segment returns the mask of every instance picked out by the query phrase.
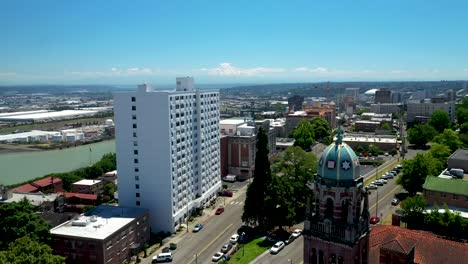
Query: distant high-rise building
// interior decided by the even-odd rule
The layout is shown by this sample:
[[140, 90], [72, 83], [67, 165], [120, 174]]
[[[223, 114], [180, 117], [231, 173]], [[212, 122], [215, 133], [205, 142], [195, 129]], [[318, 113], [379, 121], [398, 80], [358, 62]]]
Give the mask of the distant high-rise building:
[[302, 110], [302, 105], [304, 101], [304, 97], [296, 95], [289, 98], [288, 99], [288, 110], [289, 112], [300, 111]]
[[345, 88], [345, 96], [349, 96], [353, 97], [354, 102], [358, 102], [359, 96], [359, 92], [360, 88]]
[[120, 205], [147, 208], [150, 215], [150, 222], [153, 232], [162, 231], [173, 231], [188, 218], [192, 210], [215, 198], [217, 191], [221, 189], [220, 168], [219, 91], [200, 91], [193, 88], [193, 77], [177, 78], [177, 87], [175, 91], [152, 91], [148, 85], [139, 85], [138, 91], [115, 93], [115, 107], [116, 143], [118, 178], [118, 197]]
[[403, 94], [400, 92], [392, 92], [391, 97], [392, 104], [393, 103], [401, 103], [403, 99]]
[[456, 92], [453, 90], [451, 89], [447, 91], [447, 101], [455, 101], [456, 99]]
[[375, 92], [375, 103], [390, 103], [392, 102], [391, 91], [387, 89], [380, 89]]

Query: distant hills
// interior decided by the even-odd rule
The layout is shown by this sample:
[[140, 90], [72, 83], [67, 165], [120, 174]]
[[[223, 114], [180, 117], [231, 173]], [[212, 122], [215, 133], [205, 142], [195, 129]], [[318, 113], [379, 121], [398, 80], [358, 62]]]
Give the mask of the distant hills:
[[[468, 88], [468, 81], [417, 81], [411, 82], [407, 81], [401, 82], [337, 82], [297, 83], [256, 84], [197, 84], [196, 87], [203, 89], [220, 89], [221, 94], [228, 95], [257, 96], [261, 96], [282, 95], [287, 96], [291, 94], [306, 96], [325, 96], [327, 92], [331, 94], [335, 94], [343, 92], [344, 88], [353, 87], [360, 88], [361, 93], [373, 88], [387, 88], [393, 91], [407, 92], [421, 90], [428, 90], [435, 93], [444, 92], [450, 89], [457, 91]], [[0, 95], [29, 94], [45, 93], [50, 94], [77, 93], [107, 93], [122, 90], [135, 90], [137, 85], [37, 85], [11, 86], [0, 86]], [[154, 85], [154, 89], [158, 90], [163, 89], [175, 89], [174, 85]]]

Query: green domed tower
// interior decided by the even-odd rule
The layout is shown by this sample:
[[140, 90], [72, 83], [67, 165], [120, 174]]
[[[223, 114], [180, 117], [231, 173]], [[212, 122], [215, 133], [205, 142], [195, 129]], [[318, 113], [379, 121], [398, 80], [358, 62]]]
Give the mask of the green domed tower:
[[315, 201], [309, 201], [304, 226], [304, 263], [368, 263], [368, 233], [369, 229], [368, 194], [363, 187], [364, 180], [360, 173], [359, 159], [351, 148], [347, 144], [342, 142], [343, 132], [339, 126], [336, 141], [327, 147], [323, 152], [319, 161], [317, 174], [314, 182], [309, 186], [314, 194]]

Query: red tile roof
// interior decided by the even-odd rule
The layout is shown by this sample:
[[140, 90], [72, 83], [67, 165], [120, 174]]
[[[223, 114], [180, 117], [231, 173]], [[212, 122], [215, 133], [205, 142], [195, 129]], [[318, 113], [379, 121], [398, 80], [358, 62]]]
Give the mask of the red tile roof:
[[66, 198], [70, 198], [74, 197], [85, 200], [97, 200], [97, 195], [93, 194], [85, 194], [79, 193], [65, 192], [64, 194]]
[[468, 259], [468, 243], [462, 243], [440, 238], [430, 232], [415, 230], [410, 230], [396, 226], [382, 225], [375, 225], [370, 233], [370, 242], [369, 263], [379, 263], [380, 252], [380, 248], [384, 247], [388, 249], [407, 254], [415, 245], [415, 250], [414, 263], [424, 264], [435, 263], [433, 264], [446, 263], [461, 263], [461, 261]]
[[[52, 177], [47, 177], [33, 182], [32, 184], [35, 185], [37, 185], [41, 187], [46, 187], [52, 184]], [[53, 182], [54, 184], [58, 183], [62, 181], [60, 178], [54, 177], [53, 178]]]
[[38, 192], [38, 188], [28, 183], [17, 187], [13, 189], [13, 191], [18, 192], [25, 193], [29, 193]]

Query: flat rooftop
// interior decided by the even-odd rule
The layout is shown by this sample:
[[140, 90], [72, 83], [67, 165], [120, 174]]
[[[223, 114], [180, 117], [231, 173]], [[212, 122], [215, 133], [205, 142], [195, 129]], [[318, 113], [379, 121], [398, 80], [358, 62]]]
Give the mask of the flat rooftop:
[[60, 194], [52, 193], [53, 194], [32, 193], [17, 193], [13, 192], [11, 198], [2, 201], [0, 196], [0, 201], [6, 203], [16, 202], [20, 202], [24, 199], [26, 198], [32, 205], [36, 206], [40, 206], [42, 203], [47, 202], [51, 202], [55, 201]]
[[468, 161], [468, 149], [459, 149], [455, 151], [448, 159], [466, 160]]
[[446, 179], [437, 177], [429, 176], [428, 176], [425, 181], [423, 188], [425, 190], [435, 191], [463, 195], [467, 196], [468, 194], [468, 181], [466, 181], [462, 179]]
[[246, 123], [246, 120], [242, 119], [223, 119], [225, 120], [220, 120], [220, 125], [237, 125], [241, 124]]
[[88, 185], [90, 186], [101, 182], [101, 180], [96, 180], [84, 179], [82, 180], [81, 180], [77, 182], [76, 182], [72, 184], [81, 185]]
[[68, 221], [50, 230], [51, 235], [58, 235], [99, 240], [103, 240], [114, 233], [119, 231], [123, 227], [130, 223], [136, 218], [145, 214], [147, 209], [126, 207], [104, 206], [99, 206], [87, 212], [86, 215], [81, 215], [76, 219]]

